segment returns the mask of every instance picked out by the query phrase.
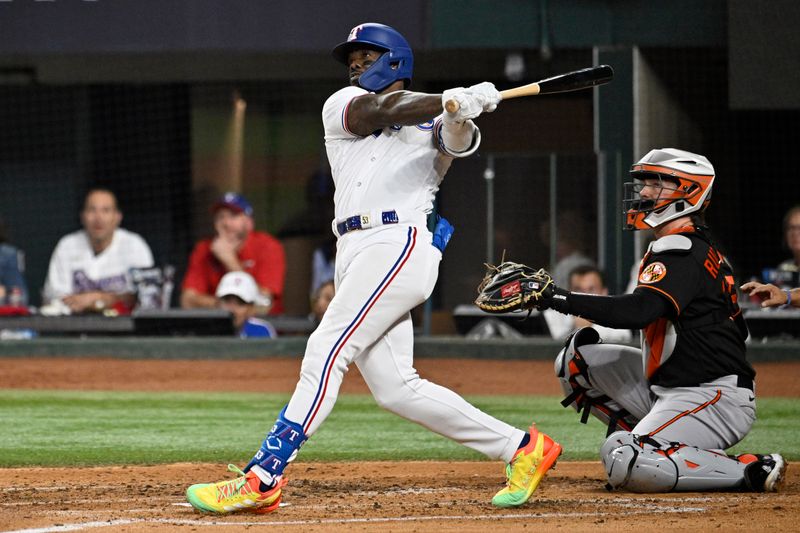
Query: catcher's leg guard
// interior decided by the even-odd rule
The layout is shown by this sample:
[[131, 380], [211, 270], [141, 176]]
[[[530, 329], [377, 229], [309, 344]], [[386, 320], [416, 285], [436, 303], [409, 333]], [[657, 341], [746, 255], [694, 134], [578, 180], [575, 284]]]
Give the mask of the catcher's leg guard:
[[581, 347], [601, 344], [602, 342], [597, 331], [589, 326], [579, 330], [567, 339], [565, 346], [559, 353], [555, 362], [555, 372], [567, 397], [561, 402], [564, 407], [571, 405], [581, 414], [581, 423], [586, 423], [590, 413], [608, 426], [607, 436], [619, 429], [629, 431], [638, 423], [638, 419], [630, 413], [614, 400], [604, 391], [598, 388], [592, 383], [589, 370], [590, 364], [581, 352]]
[[247, 472], [256, 466], [261, 468], [254, 470], [266, 484], [275, 484], [279, 479], [288, 463], [294, 460], [300, 447], [308, 439], [303, 431], [302, 426], [285, 418], [285, 406], [254, 457], [243, 471]]
[[609, 489], [621, 489], [633, 492], [648, 493], [675, 491], [698, 491], [740, 488], [744, 486], [745, 470], [746, 465], [725, 455], [678, 443], [663, 443], [651, 437], [634, 435], [628, 432], [617, 432], [610, 436], [601, 447], [600, 453], [607, 475]]

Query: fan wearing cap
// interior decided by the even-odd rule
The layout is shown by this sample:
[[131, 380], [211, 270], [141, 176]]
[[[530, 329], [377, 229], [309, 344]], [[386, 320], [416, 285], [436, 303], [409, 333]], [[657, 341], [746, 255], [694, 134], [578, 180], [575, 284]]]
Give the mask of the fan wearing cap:
[[217, 287], [216, 294], [221, 308], [231, 312], [236, 330], [241, 338], [273, 338], [277, 335], [272, 325], [265, 321], [254, 317], [256, 310], [256, 302], [259, 292], [257, 284], [252, 276], [244, 272], [238, 271], [225, 274]]
[[254, 230], [253, 207], [241, 194], [228, 192], [213, 204], [211, 209], [214, 216], [215, 237], [198, 242], [191, 255], [182, 287], [181, 304], [182, 308], [213, 308], [217, 306], [216, 290], [223, 276], [229, 272], [246, 272], [254, 278], [258, 286], [257, 306], [259, 312], [277, 314], [283, 312], [282, 298], [285, 276], [285, 255], [282, 244], [269, 234]]

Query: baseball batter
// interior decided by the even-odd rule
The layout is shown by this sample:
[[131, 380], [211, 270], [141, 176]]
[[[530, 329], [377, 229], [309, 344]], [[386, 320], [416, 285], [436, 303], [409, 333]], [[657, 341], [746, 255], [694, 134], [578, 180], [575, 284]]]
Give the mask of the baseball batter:
[[745, 358], [747, 327], [737, 304], [733, 270], [709, 237], [702, 215], [710, 199], [715, 171], [706, 157], [676, 149], [653, 149], [630, 170], [634, 182], [626, 184], [625, 209], [628, 230], [653, 229], [656, 237], [642, 260], [635, 292], [620, 296], [597, 296], [557, 290], [540, 307], [550, 306], [561, 312], [581, 316], [608, 327], [641, 328], [641, 349], [602, 344], [597, 332], [590, 327], [577, 331], [557, 357], [555, 369], [567, 397], [563, 403], [582, 411], [584, 423], [590, 412], [608, 424], [610, 434], [600, 450], [610, 487], [638, 492], [695, 491], [718, 489], [774, 491], [785, 476], [786, 462], [779, 454], [727, 456], [724, 452], [747, 435], [756, 417], [754, 371]]
[[[273, 511], [280, 503], [286, 465], [293, 460], [302, 444], [313, 435], [332, 410], [348, 364], [355, 362], [379, 405], [388, 410], [493, 458], [509, 462], [507, 486], [493, 497], [494, 505], [508, 507], [524, 504], [561, 453], [561, 446], [532, 426], [527, 434], [480, 411], [455, 393], [419, 377], [413, 365], [413, 333], [410, 310], [426, 300], [436, 284], [441, 253], [453, 228], [443, 224], [440, 235], [431, 235], [425, 224], [432, 207], [434, 196], [453, 158], [470, 156], [480, 145], [480, 132], [471, 119], [495, 109], [501, 96], [489, 82], [434, 95], [406, 91], [412, 76], [413, 54], [406, 40], [396, 30], [382, 24], [366, 23], [353, 28], [347, 40], [333, 49], [333, 56], [348, 67], [350, 86], [336, 92], [325, 102], [322, 113], [326, 146], [336, 188], [333, 230], [337, 237], [335, 295], [317, 330], [309, 337], [297, 388], [253, 459], [235, 480], [189, 486], [186, 499], [196, 508], [205, 512], [228, 513], [242, 510]], [[457, 113], [443, 113], [443, 103], [452, 98], [461, 105]]]

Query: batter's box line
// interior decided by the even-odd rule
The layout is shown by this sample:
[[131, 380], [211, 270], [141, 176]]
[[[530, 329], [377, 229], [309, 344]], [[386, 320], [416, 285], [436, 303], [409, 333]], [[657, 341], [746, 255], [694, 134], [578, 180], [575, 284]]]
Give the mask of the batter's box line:
[[[90, 522], [7, 531], [3, 533], [54, 533], [66, 531], [80, 531], [86, 529], [143, 523], [198, 526], [219, 527], [241, 526], [245, 527], [260, 526], [288, 526], [299, 525], [385, 523], [440, 521], [518, 520], [525, 519], [570, 518], [619, 516], [613, 513], [599, 512], [587, 513], [533, 513], [445, 516], [388, 517], [368, 518], [322, 519], [247, 522], [233, 521], [211, 521], [180, 519], [124, 519]], [[659, 508], [628, 511], [628, 515], [696, 513], [703, 513], [707, 509], [700, 507], [681, 507], [677, 508]]]

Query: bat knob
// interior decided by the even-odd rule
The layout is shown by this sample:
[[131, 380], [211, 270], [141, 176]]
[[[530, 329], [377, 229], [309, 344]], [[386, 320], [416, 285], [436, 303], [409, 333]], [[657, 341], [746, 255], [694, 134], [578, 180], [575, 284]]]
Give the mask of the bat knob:
[[444, 107], [447, 112], [450, 113], [456, 113], [460, 108], [459, 102], [457, 100], [453, 99], [448, 99], [450, 100], [447, 100]]

